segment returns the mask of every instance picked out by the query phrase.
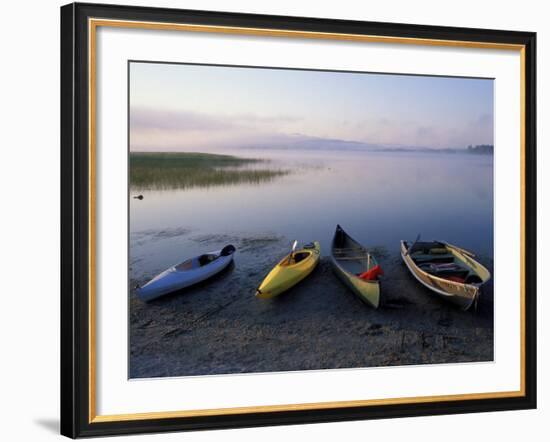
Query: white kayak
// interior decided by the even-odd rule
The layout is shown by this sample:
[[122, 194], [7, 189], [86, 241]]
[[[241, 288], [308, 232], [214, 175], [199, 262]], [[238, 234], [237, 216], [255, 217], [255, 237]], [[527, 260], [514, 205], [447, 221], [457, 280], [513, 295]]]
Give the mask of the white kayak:
[[229, 266], [233, 260], [233, 255], [236, 249], [233, 245], [228, 245], [221, 250], [210, 252], [187, 260], [179, 264], [173, 266], [164, 271], [142, 286], [137, 288], [137, 295], [143, 301], [150, 301], [164, 295], [193, 285], [203, 281], [217, 274]]

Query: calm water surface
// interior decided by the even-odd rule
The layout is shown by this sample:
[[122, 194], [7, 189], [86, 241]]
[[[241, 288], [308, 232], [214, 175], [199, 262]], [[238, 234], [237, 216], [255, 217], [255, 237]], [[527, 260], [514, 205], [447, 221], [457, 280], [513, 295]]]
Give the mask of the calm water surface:
[[[493, 157], [469, 154], [393, 153], [340, 151], [302, 152], [242, 150], [232, 153], [243, 157], [271, 159], [267, 167], [290, 169], [289, 174], [261, 184], [245, 184], [176, 190], [139, 191], [145, 196], [143, 200], [130, 199], [130, 255], [131, 277], [136, 278], [161, 270], [188, 257], [208, 251], [235, 238], [278, 238], [281, 242], [297, 239], [302, 243], [317, 240], [321, 242], [322, 255], [328, 255], [335, 226], [338, 222], [360, 242], [368, 246], [385, 247], [390, 254], [398, 253], [400, 239], [414, 239], [419, 232], [425, 240], [442, 239], [491, 258], [493, 254]], [[281, 257], [273, 256], [273, 263]]]

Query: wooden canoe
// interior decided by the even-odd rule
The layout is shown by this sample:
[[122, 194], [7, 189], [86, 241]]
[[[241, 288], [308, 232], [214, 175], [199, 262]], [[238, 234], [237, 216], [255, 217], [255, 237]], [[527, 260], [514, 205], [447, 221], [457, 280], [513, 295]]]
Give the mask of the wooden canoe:
[[425, 286], [445, 299], [457, 305], [464, 310], [468, 310], [472, 305], [476, 305], [482, 285], [486, 283], [491, 277], [490, 272], [482, 265], [473, 259], [475, 255], [461, 248], [442, 241], [420, 242], [411, 243], [401, 240], [401, 257], [414, 277]]
[[359, 243], [352, 238], [344, 231], [340, 225], [337, 225], [332, 243], [331, 254], [331, 262], [335, 273], [353, 293], [359, 297], [362, 301], [375, 308], [378, 308], [380, 301], [380, 284], [378, 279], [368, 280], [359, 277], [359, 275], [377, 266], [378, 264], [375, 258]]

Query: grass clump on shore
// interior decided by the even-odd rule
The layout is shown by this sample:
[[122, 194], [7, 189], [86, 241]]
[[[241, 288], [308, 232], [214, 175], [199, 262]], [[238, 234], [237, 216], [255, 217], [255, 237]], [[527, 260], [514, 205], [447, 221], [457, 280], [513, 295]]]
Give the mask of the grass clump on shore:
[[285, 170], [247, 167], [256, 164], [266, 163], [266, 160], [237, 157], [229, 155], [198, 153], [172, 153], [130, 152], [130, 186], [136, 190], [157, 189], [183, 189], [197, 187], [206, 187], [232, 185], [247, 183], [257, 184], [270, 181], [289, 172]]

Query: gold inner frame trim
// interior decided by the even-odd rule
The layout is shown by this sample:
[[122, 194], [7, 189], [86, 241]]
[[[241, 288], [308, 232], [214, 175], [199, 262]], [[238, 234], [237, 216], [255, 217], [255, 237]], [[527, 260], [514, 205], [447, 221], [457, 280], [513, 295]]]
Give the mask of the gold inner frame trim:
[[[525, 46], [520, 44], [505, 44], [499, 43], [366, 35], [256, 28], [169, 23], [132, 21], [90, 18], [88, 22], [89, 50], [88, 62], [89, 108], [89, 248], [89, 381], [89, 423], [209, 416], [232, 415], [265, 412], [296, 411], [420, 403], [521, 397], [525, 396], [525, 266], [525, 111], [526, 104], [525, 75]], [[521, 226], [520, 237], [520, 275], [521, 281], [520, 298], [520, 390], [514, 391], [411, 397], [274, 405], [223, 408], [103, 415], [96, 415], [96, 286], [95, 281], [96, 269], [96, 31], [99, 26], [105, 27], [229, 34], [248, 36], [282, 37], [361, 42], [486, 49], [518, 51], [520, 55], [520, 169]]]
[[263, 406], [208, 409], [176, 411], [155, 412], [109, 415], [97, 416], [90, 422], [107, 422], [186, 417], [214, 416], [225, 415], [236, 415], [254, 412], [273, 412], [290, 411], [319, 410], [333, 408], [341, 408], [403, 404], [417, 404], [430, 402], [455, 401], [470, 399], [475, 395], [475, 399], [491, 399], [500, 398], [519, 397], [524, 395], [519, 391], [512, 391], [508, 392], [482, 393], [474, 395], [470, 394], [447, 395], [380, 399], [311, 403], [277, 405]]
[[406, 37], [400, 37], [354, 34], [289, 30], [257, 28], [189, 24], [118, 20], [110, 19], [93, 19], [89, 20], [92, 27], [101, 26], [107, 27], [128, 28], [152, 30], [162, 30], [211, 33], [226, 34], [233, 34], [247, 36], [267, 36], [349, 41], [380, 43], [388, 43], [409, 44], [427, 46], [437, 46], [511, 50], [521, 50], [524, 45], [486, 42], [464, 41], [436, 39], [426, 39]]

